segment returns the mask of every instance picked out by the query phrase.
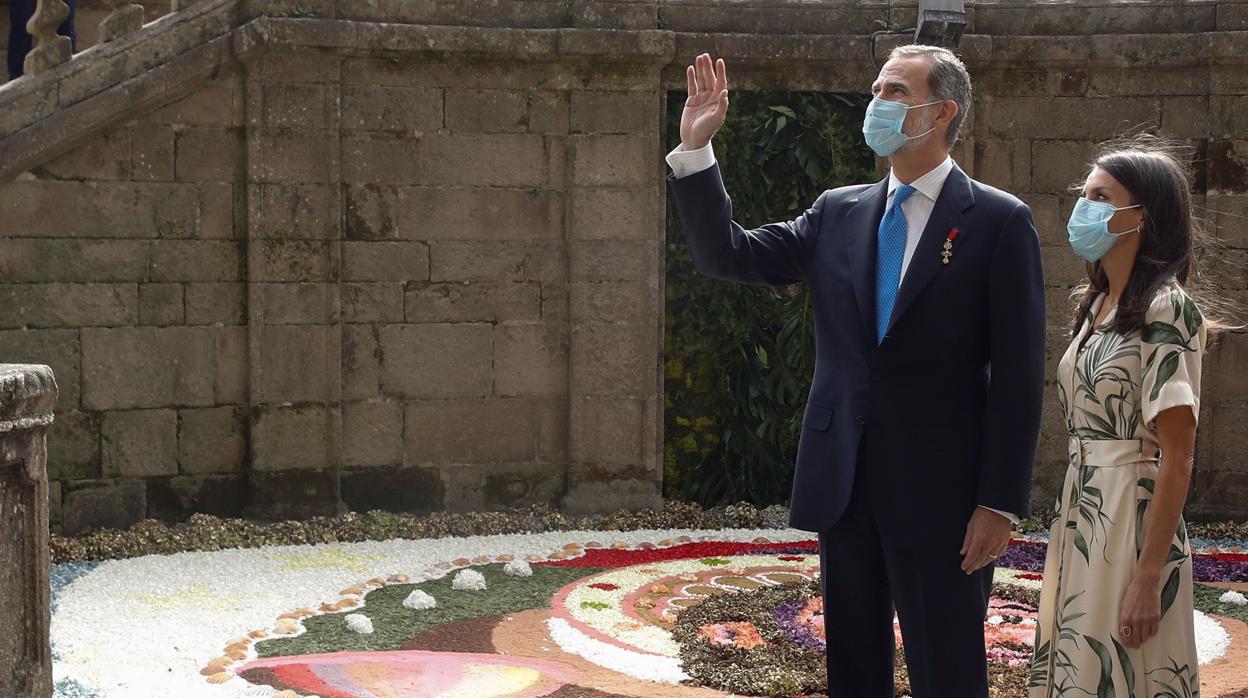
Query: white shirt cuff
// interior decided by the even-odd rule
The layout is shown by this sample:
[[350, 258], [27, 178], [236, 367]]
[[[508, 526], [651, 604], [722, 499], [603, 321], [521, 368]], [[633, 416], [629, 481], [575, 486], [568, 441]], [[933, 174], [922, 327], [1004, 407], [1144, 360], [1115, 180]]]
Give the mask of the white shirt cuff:
[[706, 146], [693, 150], [683, 150], [683, 144], [680, 144], [668, 154], [665, 159], [671, 168], [676, 178], [682, 178], [710, 168], [716, 161], [711, 142], [708, 142]]
[[1003, 511], [980, 505], [980, 508], [986, 509], [1002, 516], [1006, 518], [1012, 522], [1012, 524], [1017, 525], [1021, 522], [1018, 516], [1012, 513]]

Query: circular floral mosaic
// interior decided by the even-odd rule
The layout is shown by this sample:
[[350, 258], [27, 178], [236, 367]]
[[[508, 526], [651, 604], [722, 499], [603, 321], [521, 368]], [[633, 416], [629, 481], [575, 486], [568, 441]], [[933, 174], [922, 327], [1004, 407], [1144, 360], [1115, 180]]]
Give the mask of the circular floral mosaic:
[[[824, 684], [824, 607], [818, 592], [818, 548], [799, 532], [728, 531], [698, 538], [660, 532], [619, 533], [615, 541], [566, 542], [567, 533], [292, 547], [112, 561], [86, 571], [60, 589], [53, 636], [60, 678], [80, 692], [59, 695], [137, 696], [173, 694], [146, 690], [146, 685], [171, 688], [178, 696], [372, 698], [380, 696], [614, 698], [629, 696], [817, 695]], [[1031, 650], [1044, 550], [1043, 540], [1015, 540], [997, 572], [984, 632], [996, 696], [1018, 696]], [[1241, 627], [1235, 593], [1201, 584], [1196, 607], [1219, 616], [1198, 615], [1203, 677], [1238, 676], [1245, 689], [1242, 650], [1227, 632]], [[1235, 583], [1222, 577], [1238, 572], [1243, 553], [1197, 553], [1198, 580]], [[108, 637], [152, 637], [150, 654], [131, 641], [125, 654], [111, 652], [101, 633], [106, 621]], [[213, 564], [221, 573], [196, 577], [194, 567]], [[907, 687], [903, 661], [896, 682], [902, 692]], [[142, 670], [154, 666], [171, 667], [158, 676]], [[452, 550], [472, 551], [472, 556], [452, 557]]]

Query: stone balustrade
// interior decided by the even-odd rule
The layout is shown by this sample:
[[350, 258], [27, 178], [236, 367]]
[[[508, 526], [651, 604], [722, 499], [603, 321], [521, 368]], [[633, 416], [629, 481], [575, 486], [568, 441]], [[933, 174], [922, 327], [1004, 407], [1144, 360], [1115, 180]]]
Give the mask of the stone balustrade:
[[47, 697], [52, 693], [51, 654], [49, 644], [50, 613], [48, 480], [45, 433], [52, 421], [57, 389], [52, 370], [48, 366], [0, 364], [0, 532], [0, 629], [0, 696]]

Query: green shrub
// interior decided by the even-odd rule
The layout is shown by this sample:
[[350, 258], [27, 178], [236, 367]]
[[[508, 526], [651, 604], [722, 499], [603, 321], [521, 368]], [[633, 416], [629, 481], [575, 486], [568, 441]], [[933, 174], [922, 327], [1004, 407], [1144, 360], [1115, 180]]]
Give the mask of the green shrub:
[[[723, 282], [700, 275], [692, 264], [678, 219], [669, 205], [667, 222], [665, 344], [665, 495], [710, 505], [741, 501], [764, 505], [788, 501], [800, 423], [814, 363], [813, 317], [808, 291], [800, 284], [780, 289]], [[798, 217], [827, 188], [878, 180], [873, 156], [863, 143], [861, 132], [866, 96], [776, 91], [734, 92], [727, 122], [713, 140], [723, 179], [732, 198], [735, 219], [747, 228]], [[686, 93], [671, 92], [667, 116], [668, 150], [679, 142], [679, 120]]]

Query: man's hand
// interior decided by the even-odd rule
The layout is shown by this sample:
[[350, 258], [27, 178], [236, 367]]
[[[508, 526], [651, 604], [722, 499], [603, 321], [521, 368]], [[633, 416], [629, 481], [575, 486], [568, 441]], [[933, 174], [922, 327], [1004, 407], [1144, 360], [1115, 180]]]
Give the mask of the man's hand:
[[722, 58], [713, 63], [709, 54], [704, 53], [695, 58], [695, 65], [687, 66], [688, 97], [682, 115], [680, 129], [682, 147], [686, 150], [695, 150], [705, 146], [724, 123], [728, 106], [728, 95], [725, 63]]
[[963, 546], [960, 552], [964, 557], [961, 567], [962, 571], [968, 575], [990, 563], [1003, 553], [1009, 543], [1012, 527], [1011, 522], [1006, 517], [978, 506], [968, 524]]

